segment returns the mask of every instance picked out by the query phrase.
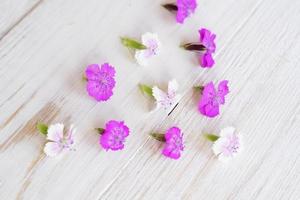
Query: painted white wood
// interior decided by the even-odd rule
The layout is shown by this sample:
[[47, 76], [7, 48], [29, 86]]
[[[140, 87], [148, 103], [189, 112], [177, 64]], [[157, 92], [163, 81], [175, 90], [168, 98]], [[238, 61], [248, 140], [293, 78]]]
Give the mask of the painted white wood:
[[[299, 107], [300, 63], [300, 2], [292, 0], [269, 0], [261, 1], [249, 0], [201, 1], [195, 15], [183, 25], [177, 25], [172, 15], [160, 7], [161, 1], [139, 1], [79, 0], [49, 1], [42, 2], [20, 20], [0, 42], [0, 199], [173, 199], [300, 199], [300, 135]], [[45, 140], [34, 128], [38, 121], [49, 123], [61, 122], [77, 124], [77, 150], [56, 159], [47, 158], [42, 151]], [[105, 103], [97, 103], [86, 94], [85, 85], [81, 78], [87, 64], [107, 61], [117, 68], [117, 85], [112, 99]], [[151, 102], [138, 91], [138, 83], [166, 85], [170, 78], [177, 78], [184, 96], [176, 110], [169, 117], [162, 113], [150, 113]], [[241, 156], [226, 165], [221, 163], [213, 156], [210, 143], [205, 141], [202, 134], [206, 132], [217, 132], [227, 125], [233, 125], [243, 134], [245, 149]], [[192, 91], [192, 86], [212, 81], [217, 82], [223, 79], [229, 79], [231, 91], [219, 117], [209, 120], [197, 112], [198, 94]], [[119, 36], [138, 37], [146, 31], [157, 32], [163, 44], [163, 53], [147, 67], [140, 67], [133, 61], [128, 52], [120, 43]], [[184, 51], [178, 47], [181, 42], [197, 41], [199, 27], [206, 27], [217, 33], [216, 65], [211, 69], [199, 68], [196, 55]], [[106, 152], [98, 146], [98, 136], [92, 128], [102, 126], [109, 119], [125, 120], [132, 132], [126, 143], [126, 148], [120, 152]], [[185, 133], [186, 147], [182, 158], [176, 161], [165, 158], [160, 153], [163, 145], [147, 136], [153, 131], [162, 132], [172, 125], [179, 125]], [[5, 7], [0, 6], [2, 15], [10, 15]]]
[[4, 37], [6, 35], [16, 26], [28, 15], [42, 2], [38, 0], [1, 0], [0, 3], [0, 11], [1, 9], [0, 16], [0, 38]]

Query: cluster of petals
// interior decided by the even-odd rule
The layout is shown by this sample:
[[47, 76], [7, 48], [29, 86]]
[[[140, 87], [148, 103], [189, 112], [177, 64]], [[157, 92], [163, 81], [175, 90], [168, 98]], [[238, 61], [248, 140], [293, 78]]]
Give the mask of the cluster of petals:
[[198, 109], [200, 113], [208, 117], [213, 117], [217, 116], [220, 112], [220, 105], [226, 104], [225, 103], [225, 96], [229, 93], [228, 84], [228, 80], [224, 80], [219, 83], [217, 90], [215, 87], [213, 83], [214, 82], [210, 82], [204, 86], [200, 100], [198, 104]]
[[215, 62], [212, 56], [212, 55], [215, 51], [216, 47], [216, 45], [214, 41], [216, 37], [217, 36], [207, 29], [203, 28], [199, 30], [200, 39], [200, 43], [205, 47], [205, 51], [200, 53], [200, 65], [204, 68], [211, 68], [214, 64]]
[[177, 159], [180, 158], [181, 154], [181, 153], [184, 149], [183, 140], [183, 135], [181, 132], [180, 128], [176, 127], [172, 127], [168, 129], [165, 134], [165, 144], [162, 153], [165, 156], [173, 159]]
[[168, 113], [174, 108], [179, 101], [181, 97], [181, 94], [178, 94], [178, 84], [176, 80], [174, 79], [168, 82], [168, 90], [169, 91], [165, 92], [156, 86], [155, 85], [152, 89], [152, 93], [156, 101], [156, 108], [157, 110], [162, 108], [164, 110]]
[[158, 35], [154, 33], [150, 33], [148, 32], [142, 35], [142, 43], [145, 47], [146, 45], [146, 49], [138, 50], [135, 51], [135, 59], [136, 59], [138, 64], [142, 66], [146, 66], [149, 64], [149, 60], [160, 53], [161, 45], [161, 44], [158, 38]]
[[97, 64], [92, 64], [88, 66], [87, 67], [85, 72], [87, 81], [86, 89], [89, 95], [93, 97], [95, 100], [100, 101], [107, 101], [113, 94], [113, 90], [115, 86], [116, 83], [115, 78], [115, 68], [107, 63], [105, 63], [100, 66]]
[[125, 125], [123, 121], [119, 121], [111, 120], [107, 122], [105, 126], [104, 132], [100, 137], [99, 142], [102, 147], [106, 150], [110, 150], [109, 149], [113, 151], [122, 150], [124, 147], [125, 140], [126, 138], [129, 134], [129, 128]]
[[217, 156], [220, 161], [225, 162], [226, 162], [231, 159], [238, 155], [241, 152], [242, 148], [242, 142], [240, 134], [236, 133], [236, 132], [234, 127], [227, 127], [223, 129], [222, 129], [220, 133], [220, 137], [215, 141], [212, 148], [215, 155]]
[[48, 142], [46, 144], [44, 148], [44, 151], [47, 156], [53, 157], [58, 155], [68, 150], [74, 150], [74, 138], [73, 133], [74, 135], [75, 131], [72, 124], [68, 132], [64, 132], [64, 125], [59, 123], [56, 124], [50, 125], [47, 131], [47, 138]]

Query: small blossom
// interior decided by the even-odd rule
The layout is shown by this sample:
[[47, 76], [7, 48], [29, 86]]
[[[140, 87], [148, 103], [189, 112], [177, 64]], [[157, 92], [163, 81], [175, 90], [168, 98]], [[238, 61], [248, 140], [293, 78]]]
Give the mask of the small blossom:
[[113, 89], [115, 86], [115, 80], [114, 76], [115, 76], [115, 68], [107, 63], [105, 63], [101, 65], [101, 67], [97, 64], [92, 64], [87, 67], [86, 72], [87, 84], [86, 88], [89, 95], [93, 97], [98, 101], [105, 101], [109, 99], [113, 94]]
[[112, 120], [107, 122], [104, 131], [100, 137], [100, 138], [99, 142], [102, 147], [107, 150], [111, 149], [111, 150], [115, 151], [123, 149], [124, 147], [125, 138], [129, 135], [129, 128], [125, 125], [123, 121], [118, 121]]
[[235, 133], [235, 128], [233, 127], [228, 127], [221, 130], [220, 136], [214, 143], [212, 148], [215, 155], [218, 156], [218, 159], [223, 162], [226, 162], [234, 157], [240, 153], [242, 149], [241, 137], [239, 134]]
[[165, 134], [156, 133], [152, 133], [151, 136], [155, 139], [157, 140], [165, 143], [164, 148], [162, 151], [162, 154], [167, 157], [174, 159], [178, 159], [181, 155], [181, 153], [184, 149], [183, 140], [183, 135], [181, 132], [180, 128], [174, 126], [168, 129]]
[[163, 91], [156, 86], [155, 85], [152, 89], [152, 94], [156, 101], [156, 109], [158, 109], [162, 108], [168, 113], [174, 108], [179, 101], [181, 97], [181, 95], [177, 93], [178, 89], [178, 84], [176, 80], [175, 79], [171, 81], [169, 81], [167, 93]]
[[172, 128], [168, 129], [165, 135], [165, 140], [166, 140], [164, 148], [162, 152], [162, 154], [173, 159], [177, 159], [180, 158], [181, 154], [181, 150], [182, 152], [184, 150], [183, 139], [183, 135], [178, 127], [170, 127]]
[[216, 91], [214, 84], [211, 82], [204, 86], [204, 89], [203, 89], [201, 98], [199, 102], [198, 107], [199, 111], [204, 115], [210, 117], [214, 117], [218, 115], [219, 113], [219, 107], [225, 103], [225, 96], [229, 93], [228, 84], [228, 80], [224, 80], [220, 82], [218, 86], [218, 90]]
[[199, 56], [200, 66], [204, 68], [211, 68], [215, 63], [215, 62], [212, 55], [215, 51], [216, 50], [216, 46], [215, 41], [216, 35], [212, 33], [207, 29], [203, 28], [199, 30], [199, 42], [193, 43], [188, 43], [181, 45], [185, 50], [197, 52]]
[[47, 156], [53, 157], [58, 155], [66, 150], [74, 150], [73, 145], [74, 147], [74, 138], [73, 134], [75, 133], [75, 130], [72, 125], [67, 133], [64, 132], [64, 125], [59, 123], [57, 124], [50, 125], [47, 131], [47, 140], [50, 140], [46, 144], [44, 148], [44, 151]]
[[151, 33], [146, 33], [142, 35], [142, 44], [147, 47], [146, 49], [138, 50], [136, 50], [135, 54], [135, 58], [137, 61], [139, 65], [144, 66], [148, 65], [148, 60], [153, 57], [159, 54], [161, 46], [161, 44], [158, 38], [157, 34]]
[[196, 0], [177, 0], [177, 5], [178, 9], [177, 11], [176, 20], [177, 22], [183, 24], [185, 20], [190, 14], [194, 13], [197, 6], [197, 4]]

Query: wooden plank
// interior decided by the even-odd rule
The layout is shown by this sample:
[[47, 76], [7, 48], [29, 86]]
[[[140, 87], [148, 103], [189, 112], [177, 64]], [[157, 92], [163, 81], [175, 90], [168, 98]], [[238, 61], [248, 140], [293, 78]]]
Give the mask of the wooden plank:
[[20, 1], [16, 0], [4, 0], [0, 2], [0, 40], [6, 35], [16, 26], [28, 15], [42, 2], [39, 0], [24, 0]]
[[[46, 1], [35, 9], [11, 31], [0, 43], [0, 153], [0, 199], [150, 199], [173, 198], [198, 199], [202, 197], [213, 199], [245, 199], [270, 197], [294, 198], [298, 196], [299, 174], [298, 144], [300, 140], [295, 131], [299, 128], [299, 92], [292, 87], [299, 84], [299, 70], [295, 67], [299, 62], [299, 27], [297, 7], [298, 3], [291, 0], [283, 2], [278, 1], [228, 0], [223, 2], [205, 1], [199, 5], [198, 13], [181, 26], [174, 23], [174, 17], [159, 6], [161, 2], [135, 1], [120, 1], [116, 4], [109, 1], [85, 0], [66, 1]], [[36, 121], [74, 123], [78, 126], [77, 142], [77, 151], [66, 155], [59, 159], [46, 158], [41, 150], [46, 140], [35, 131]], [[210, 144], [203, 141], [201, 131], [217, 131], [227, 124], [233, 124], [244, 133], [247, 147], [242, 157], [226, 167], [216, 161], [211, 153]], [[110, 61], [117, 68], [117, 86], [113, 98], [108, 103], [97, 103], [87, 96], [81, 77], [86, 65], [90, 63], [100, 63]], [[191, 90], [192, 84], [223, 79], [228, 78], [231, 83], [231, 93], [226, 106], [222, 110], [222, 115], [216, 119], [210, 120], [200, 116], [195, 109], [197, 97]], [[185, 95], [178, 108], [168, 117], [162, 113], [150, 113], [148, 100], [140, 94], [137, 88], [139, 82], [164, 85], [173, 77], [177, 79]], [[148, 67], [142, 68], [135, 64], [120, 43], [119, 36], [138, 37], [146, 31], [158, 32], [164, 47], [162, 55]], [[211, 70], [198, 69], [195, 55], [185, 52], [178, 48], [181, 41], [194, 41], [198, 38], [197, 31], [200, 26], [208, 27], [218, 34], [217, 65]], [[148, 134], [154, 130], [164, 130], [172, 124], [178, 124], [183, 128], [187, 141], [185, 153], [181, 160], [175, 162], [164, 158], [160, 154], [161, 145], [149, 139]], [[103, 125], [108, 119], [124, 119], [132, 131], [123, 152], [105, 152], [98, 145], [98, 137], [93, 128]], [[279, 165], [272, 178], [268, 169]], [[289, 101], [287, 105], [280, 106], [288, 96]], [[141, 14], [146, 8], [148, 14]]]

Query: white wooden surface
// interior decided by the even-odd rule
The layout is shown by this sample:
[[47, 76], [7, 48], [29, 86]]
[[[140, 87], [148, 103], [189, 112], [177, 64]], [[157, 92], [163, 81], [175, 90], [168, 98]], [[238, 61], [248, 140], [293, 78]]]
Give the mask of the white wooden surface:
[[[129, 0], [42, 0], [0, 0], [0, 167], [0, 200], [17, 199], [129, 199], [219, 199], [300, 199], [300, 9], [300, 0], [199, 0], [197, 12], [182, 25], [176, 25], [173, 16], [159, 6], [166, 1]], [[49, 123], [62, 122], [75, 123], [78, 129], [77, 138], [77, 151], [56, 159], [46, 158], [42, 151], [45, 140], [34, 128], [38, 121]], [[97, 103], [85, 93], [85, 85], [81, 78], [87, 64], [107, 61], [117, 67], [117, 84], [113, 98], [108, 103]], [[149, 100], [141, 95], [137, 87], [138, 83], [165, 85], [170, 78], [177, 78], [184, 97], [177, 108], [169, 117], [161, 113], [149, 113]], [[228, 125], [234, 125], [244, 136], [245, 149], [242, 155], [228, 164], [219, 163], [212, 154], [211, 144], [203, 139], [203, 132], [216, 132]], [[218, 118], [208, 119], [198, 113], [196, 107], [199, 96], [191, 90], [193, 85], [212, 81], [217, 82], [223, 79], [229, 79], [231, 92]], [[130, 57], [126, 49], [122, 47], [119, 40], [120, 36], [138, 37], [147, 30], [158, 33], [164, 48], [162, 54], [148, 67], [139, 67]], [[196, 56], [177, 47], [180, 43], [198, 40], [197, 30], [201, 27], [207, 27], [217, 34], [216, 66], [211, 69], [200, 69]], [[124, 119], [131, 129], [131, 134], [126, 143], [126, 148], [119, 152], [106, 152], [98, 146], [98, 136], [92, 128], [101, 126], [109, 119]], [[152, 131], [163, 131], [173, 125], [179, 125], [185, 134], [186, 148], [181, 159], [176, 161], [167, 159], [160, 154], [162, 145], [147, 136]]]

